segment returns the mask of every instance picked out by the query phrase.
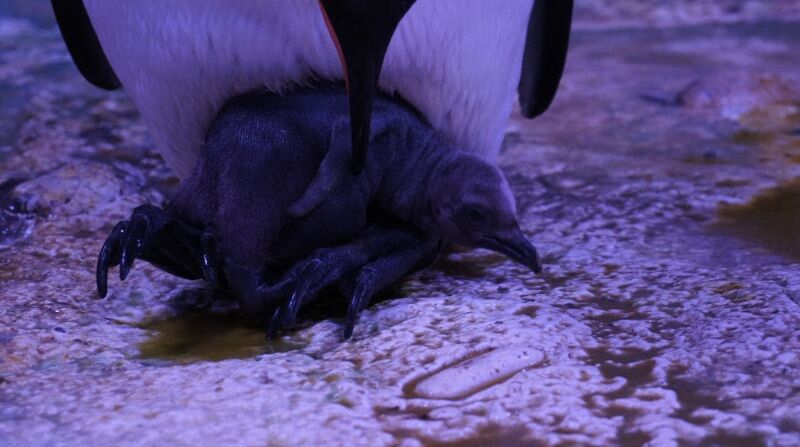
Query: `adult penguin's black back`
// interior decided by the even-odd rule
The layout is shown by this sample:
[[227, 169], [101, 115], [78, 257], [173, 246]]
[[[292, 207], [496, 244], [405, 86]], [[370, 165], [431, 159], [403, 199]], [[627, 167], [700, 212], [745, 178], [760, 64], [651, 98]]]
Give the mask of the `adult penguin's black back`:
[[[378, 89], [397, 94], [417, 108], [430, 124], [458, 147], [494, 160], [498, 153], [517, 91], [522, 113], [530, 118], [542, 113], [553, 100], [564, 67], [572, 10], [572, 0], [396, 0], [385, 0], [386, 8], [362, 8], [363, 0], [229, 0], [52, 0], [62, 34], [79, 69], [91, 82], [106, 89], [121, 85], [135, 102], [161, 148], [163, 156], [182, 178], [192, 169], [211, 121], [226, 100], [243, 92], [261, 88], [278, 91], [315, 79], [348, 80], [350, 93], [365, 91], [350, 107], [362, 107], [376, 78]], [[374, 51], [365, 63], [353, 65], [353, 54], [360, 56], [388, 35], [391, 39], [383, 56]], [[367, 36], [345, 36], [350, 23], [382, 23]], [[354, 129], [369, 127], [363, 113], [354, 117]], [[365, 19], [362, 14], [388, 15]]]

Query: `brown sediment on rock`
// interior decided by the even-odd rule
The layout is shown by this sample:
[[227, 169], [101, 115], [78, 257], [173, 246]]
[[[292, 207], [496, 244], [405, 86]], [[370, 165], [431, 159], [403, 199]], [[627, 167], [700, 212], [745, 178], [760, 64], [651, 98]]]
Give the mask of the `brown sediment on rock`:
[[616, 391], [605, 395], [608, 399], [613, 399], [630, 396], [639, 388], [647, 384], [654, 382], [655, 378], [652, 374], [655, 366], [654, 360], [659, 354], [659, 350], [643, 350], [632, 348], [613, 351], [607, 347], [587, 349], [588, 361], [597, 366], [606, 379], [625, 378], [625, 385]]
[[732, 405], [721, 400], [717, 397], [716, 386], [713, 382], [707, 380], [693, 379], [685, 376], [686, 370], [679, 366], [668, 369], [667, 383], [669, 388], [675, 392], [681, 407], [675, 411], [674, 416], [681, 418], [693, 423], [700, 424], [709, 422], [708, 416], [696, 415], [696, 411], [702, 409], [728, 410], [732, 409]]
[[721, 230], [756, 243], [772, 251], [794, 260], [800, 260], [800, 180], [794, 180], [761, 192], [753, 197], [749, 202], [741, 205], [721, 205], [718, 210], [719, 220], [713, 224], [712, 229]]
[[229, 359], [237, 359], [254, 358], [260, 355], [301, 349], [306, 344], [284, 338], [266, 340], [264, 328], [260, 325], [249, 322], [238, 315], [231, 315], [197, 312], [192, 312], [164, 319], [145, 322], [136, 327], [154, 332], [153, 336], [139, 345], [139, 353], [136, 358], [150, 360], [159, 360], [176, 363], [187, 363], [203, 361], [221, 361]]
[[543, 442], [535, 439], [527, 428], [523, 426], [513, 426], [509, 427], [492, 424], [484, 427], [479, 428], [475, 434], [466, 438], [449, 441], [441, 441], [433, 439], [420, 439], [426, 445], [432, 447], [477, 447], [492, 446], [515, 447], [533, 447], [543, 445], [547, 445]]

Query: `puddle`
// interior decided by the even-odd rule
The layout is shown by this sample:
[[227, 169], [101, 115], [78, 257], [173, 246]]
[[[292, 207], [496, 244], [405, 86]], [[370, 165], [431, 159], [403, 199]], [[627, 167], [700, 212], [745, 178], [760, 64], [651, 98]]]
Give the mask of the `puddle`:
[[795, 181], [770, 189], [756, 196], [748, 203], [744, 205], [723, 205], [718, 210], [719, 220], [711, 226], [730, 233], [735, 236], [754, 242], [765, 247], [771, 251], [796, 260], [800, 260], [800, 179]]
[[251, 323], [235, 315], [229, 315], [193, 312], [176, 317], [143, 323], [140, 328], [157, 332], [153, 337], [139, 345], [140, 354], [138, 359], [148, 359], [163, 360], [179, 363], [188, 363], [200, 361], [220, 361], [228, 359], [238, 359], [249, 358], [268, 353], [293, 351], [304, 347], [305, 343], [289, 340], [285, 337], [275, 340], [267, 340], [263, 326]]

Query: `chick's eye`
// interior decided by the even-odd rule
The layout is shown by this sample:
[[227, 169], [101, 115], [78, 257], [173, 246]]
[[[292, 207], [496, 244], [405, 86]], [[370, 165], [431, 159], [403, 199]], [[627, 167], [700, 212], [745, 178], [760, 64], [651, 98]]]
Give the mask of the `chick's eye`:
[[486, 218], [484, 213], [480, 210], [476, 208], [467, 208], [462, 211], [462, 216], [465, 221], [472, 225], [482, 225], [486, 223]]
[[477, 210], [472, 209], [468, 211], [468, 213], [469, 219], [473, 221], [482, 221], [484, 220], [484, 216], [481, 212]]

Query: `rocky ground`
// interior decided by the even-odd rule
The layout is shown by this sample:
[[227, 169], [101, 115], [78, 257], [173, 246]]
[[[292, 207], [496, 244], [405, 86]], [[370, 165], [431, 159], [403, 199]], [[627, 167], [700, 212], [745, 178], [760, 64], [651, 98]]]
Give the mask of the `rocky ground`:
[[575, 26], [580, 29], [603, 29], [611, 26], [616, 27], [656, 28], [715, 23], [751, 23], [763, 20], [775, 20], [790, 21], [800, 19], [800, 3], [796, 0], [673, 0], [669, 1], [655, 0], [576, 0], [575, 5]]
[[[340, 342], [341, 306], [334, 303], [311, 312], [303, 330], [267, 344], [260, 329], [242, 324], [229, 302], [196, 283], [175, 279], [139, 262], [127, 282], [111, 281], [109, 298], [97, 301], [92, 272], [98, 249], [114, 223], [142, 202], [160, 203], [178, 184], [160, 159], [125, 94], [93, 90], [78, 76], [45, 12], [20, 1], [0, 5], [0, 12], [25, 13], [0, 19], [0, 445], [430, 445], [434, 446], [525, 445], [800, 445], [800, 165], [800, 23], [789, 20], [798, 2], [742, 2], [749, 23], [726, 25], [727, 20], [695, 20], [691, 8], [725, 2], [686, 2], [685, 21], [664, 21], [659, 29], [627, 25], [626, 15], [649, 2], [621, 2], [607, 23], [590, 14], [612, 14], [602, 1], [582, 3], [563, 86], [552, 109], [538, 121], [511, 120], [501, 164], [513, 184], [525, 229], [544, 255], [546, 273], [536, 276], [498, 256], [480, 250], [454, 253], [404, 282], [363, 314], [352, 341]], [[774, 22], [752, 12], [754, 5], [772, 5]]]

